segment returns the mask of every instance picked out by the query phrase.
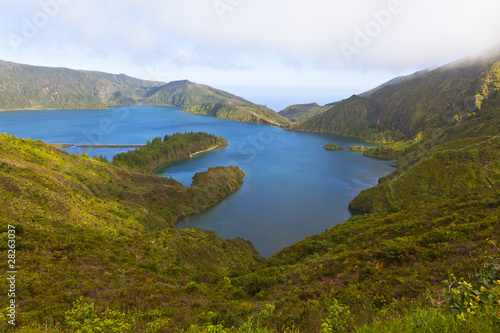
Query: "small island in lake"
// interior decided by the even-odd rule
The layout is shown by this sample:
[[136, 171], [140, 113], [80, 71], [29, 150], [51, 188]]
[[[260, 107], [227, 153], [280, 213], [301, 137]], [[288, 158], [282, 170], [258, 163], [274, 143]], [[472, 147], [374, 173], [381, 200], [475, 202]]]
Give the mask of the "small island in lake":
[[346, 150], [356, 152], [364, 152], [366, 148], [363, 146], [351, 146], [351, 147], [347, 149], [334, 144], [328, 144], [323, 147], [323, 148], [327, 150]]
[[346, 150], [346, 149], [337, 145], [333, 144], [328, 144], [323, 147], [323, 148], [327, 150]]

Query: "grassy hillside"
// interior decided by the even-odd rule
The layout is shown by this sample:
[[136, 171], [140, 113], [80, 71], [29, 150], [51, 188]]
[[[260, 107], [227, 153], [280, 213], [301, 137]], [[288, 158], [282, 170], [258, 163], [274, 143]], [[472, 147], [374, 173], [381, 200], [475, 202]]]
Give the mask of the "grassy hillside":
[[436, 146], [426, 146], [426, 141], [411, 148], [413, 154], [418, 153], [418, 158], [405, 156], [399, 163], [399, 167], [397, 172], [381, 180], [379, 185], [363, 192], [350, 204], [350, 208], [368, 212], [381, 211], [385, 212], [404, 209], [430, 202], [446, 197], [466, 196], [481, 193], [490, 193], [500, 189], [500, 135], [492, 137], [483, 137], [455, 140]]
[[[450, 122], [448, 126], [441, 128], [427, 129], [420, 133], [415, 140], [403, 141], [389, 145], [383, 145], [366, 151], [364, 155], [388, 158], [399, 158], [398, 171], [382, 179], [379, 185], [362, 193], [350, 204], [352, 208], [368, 212], [380, 210], [384, 211], [403, 208], [410, 205], [433, 201], [437, 198], [469, 194], [494, 190], [499, 178], [500, 171], [499, 166], [500, 148], [499, 144], [500, 114], [500, 91], [490, 93], [478, 112], [473, 116]], [[500, 81], [500, 75], [496, 81]]]
[[204, 85], [199, 84], [185, 80], [171, 82], [163, 86], [150, 97], [145, 100], [144, 104], [149, 105], [187, 107], [208, 103], [225, 103], [244, 104], [249, 102], [235, 95]]
[[396, 84], [410, 80], [422, 75], [430, 71], [430, 70], [426, 69], [426, 70], [419, 71], [414, 73], [410, 75], [402, 76], [397, 77], [386, 82], [379, 86], [361, 94], [358, 95], [361, 97], [370, 97], [375, 93], [384, 88], [388, 86]]
[[219, 104], [202, 104], [195, 106], [186, 108], [183, 112], [212, 116], [221, 119], [235, 120], [244, 122], [268, 125], [281, 127], [292, 123], [287, 118], [283, 117], [277, 113], [262, 106], [249, 106], [241, 105]]
[[[266, 260], [260, 259], [250, 243], [239, 239], [226, 241], [209, 232], [171, 228], [179, 216], [204, 209], [222, 199], [241, 185], [242, 172], [235, 167], [217, 168], [196, 175], [192, 186], [188, 189], [175, 181], [65, 153], [42, 143], [1, 135], [0, 175], [2, 210], [0, 214], [3, 242], [0, 249], [6, 255], [7, 223], [17, 227], [18, 286], [19, 325], [33, 325], [32, 332], [42, 332], [46, 324], [54, 332], [101, 328], [105, 331], [118, 327], [124, 332], [329, 332], [328, 327], [342, 326], [345, 331], [377, 331], [377, 322], [392, 323], [414, 320], [412, 311], [432, 311], [442, 320], [478, 328], [479, 321], [486, 332], [498, 324], [493, 314], [497, 311], [477, 306], [474, 311], [482, 316], [470, 315], [461, 320], [447, 310], [447, 299], [442, 282], [454, 274], [456, 278], [466, 278], [497, 252], [494, 240], [500, 239], [500, 189], [498, 185], [498, 137], [484, 137], [441, 145], [430, 152], [421, 149], [401, 155], [401, 163], [420, 165], [432, 164], [432, 171], [443, 175], [457, 166], [449, 163], [434, 164], [435, 157], [445, 153], [464, 161], [464, 171], [449, 174], [460, 184], [465, 181], [469, 164], [490, 181], [476, 184], [473, 190], [435, 196], [434, 200], [422, 201], [419, 196], [406, 197], [414, 203], [354, 218], [319, 235], [308, 237]], [[414, 178], [410, 166], [407, 173], [401, 168], [401, 177], [410, 185], [434, 181], [434, 177]], [[500, 291], [493, 286], [491, 293], [494, 303], [500, 300]], [[469, 161], [476, 152], [483, 161]], [[6, 267], [4, 263], [0, 278], [5, 278]], [[432, 320], [429, 314], [420, 320]]]
[[[491, 109], [484, 109], [482, 105], [498, 93], [499, 57], [497, 52], [494, 56], [468, 58], [440, 68], [407, 81], [401, 83], [388, 86], [376, 92], [369, 98], [354, 96], [338, 104], [329, 111], [292, 126], [291, 129], [303, 131], [326, 132], [359, 137], [366, 140], [378, 142], [393, 142], [405, 139], [413, 139], [421, 132], [430, 132], [434, 130], [459, 124], [465, 121], [471, 121], [491, 111]], [[494, 126], [498, 127], [499, 123], [495, 122]]]
[[[1, 252], [7, 253], [7, 224], [16, 225], [18, 230], [17, 245], [18, 290], [19, 324], [33, 320], [41, 322], [64, 322], [64, 314], [80, 296], [99, 301], [99, 306], [118, 309], [126, 312], [134, 309], [140, 328], [148, 318], [170, 318], [178, 316], [177, 323], [200, 314], [208, 308], [215, 309], [203, 291], [193, 296], [186, 288], [189, 282], [212, 283], [233, 272], [244, 271], [260, 257], [250, 243], [239, 239], [225, 241], [210, 232], [173, 229], [174, 223], [183, 216], [199, 212], [215, 204], [240, 187], [244, 173], [236, 167], [214, 168], [195, 176], [192, 186], [188, 188], [174, 180], [157, 177], [148, 173], [134, 171], [80, 156], [71, 155], [40, 142], [19, 139], [6, 135], [0, 135], [0, 201], [3, 208], [0, 214], [2, 235]], [[2, 279], [6, 277], [6, 260], [2, 265]], [[7, 299], [3, 294], [2, 303]]]
[[[444, 283], [451, 275], [471, 281], [469, 275], [478, 270], [483, 263], [490, 261], [489, 256], [499, 255], [497, 248], [500, 235], [500, 191], [490, 193], [439, 200], [388, 214], [375, 214], [357, 217], [320, 235], [310, 237], [280, 252], [264, 263], [267, 268], [257, 271], [260, 276], [273, 276], [275, 283], [262, 288], [261, 293], [268, 299], [280, 299], [280, 318], [286, 318], [301, 328], [300, 332], [319, 332], [322, 323], [328, 322], [329, 313], [333, 320], [342, 323], [350, 330], [356, 331], [365, 323], [398, 319], [403, 320], [402, 314], [413, 309], [439, 309], [443, 316], [448, 314], [448, 299], [443, 292], [449, 285]], [[484, 321], [491, 321], [486, 331], [493, 330], [498, 324], [494, 311]], [[500, 299], [497, 287], [497, 295], [493, 304]], [[452, 314], [448, 319], [458, 321]], [[473, 321], [475, 316], [471, 315], [469, 319]], [[425, 323], [426, 316], [420, 320]], [[496, 245], [490, 242], [496, 240]]]
[[87, 71], [24, 65], [8, 62], [0, 61], [0, 110], [49, 109], [102, 109], [110, 106], [131, 105], [141, 104], [146, 105], [184, 107], [186, 112], [208, 115], [219, 118], [277, 126], [291, 125], [291, 121], [264, 106], [254, 104], [242, 98], [224, 91], [185, 80], [167, 83], [146, 81], [130, 77], [122, 74], [118, 75], [92, 71]]
[[145, 81], [123, 75], [116, 75], [103, 73], [74, 70], [63, 68], [54, 68], [24, 65], [0, 61], [0, 110], [31, 109], [92, 109], [105, 108], [109, 106], [127, 105], [136, 104], [143, 99], [153, 90], [162, 85], [162, 83]]
[[316, 103], [306, 104], [294, 105], [290, 106], [279, 112], [279, 114], [289, 119], [294, 122], [300, 122], [327, 111], [332, 108], [329, 106], [320, 106]]
[[142, 104], [164, 106], [171, 106], [186, 107], [185, 112], [211, 116], [222, 119], [228, 119], [246, 122], [280, 126], [291, 124], [289, 120], [264, 106], [254, 104], [242, 98], [218, 89], [184, 80], [180, 81], [172, 82], [164, 86], [153, 95], [144, 101]]

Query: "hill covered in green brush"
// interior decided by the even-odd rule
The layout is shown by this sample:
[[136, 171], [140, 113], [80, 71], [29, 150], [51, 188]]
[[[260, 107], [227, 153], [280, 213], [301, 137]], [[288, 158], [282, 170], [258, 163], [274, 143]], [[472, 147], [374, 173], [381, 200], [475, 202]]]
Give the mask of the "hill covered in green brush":
[[[415, 324], [441, 328], [441, 332], [472, 331], [493, 331], [498, 326], [500, 266], [498, 244], [500, 237], [500, 190], [498, 186], [498, 136], [446, 142], [436, 145], [428, 152], [430, 141], [412, 142], [400, 155], [399, 186], [409, 194], [396, 201], [405, 205], [378, 206], [371, 214], [355, 217], [316, 236], [312, 236], [285, 249], [266, 260], [259, 257], [250, 243], [240, 239], [224, 241], [211, 232], [174, 229], [173, 225], [180, 216], [201, 210], [217, 202], [241, 185], [242, 172], [237, 167], [213, 168], [196, 176], [189, 189], [175, 181], [79, 156], [70, 155], [42, 143], [1, 135], [0, 175], [2, 210], [2, 253], [6, 255], [7, 225], [14, 225], [18, 231], [16, 238], [19, 276], [19, 324], [36, 332], [71, 332], [90, 330], [110, 331], [119, 327], [122, 332], [332, 332], [335, 326], [351, 332], [381, 332], [391, 327], [393, 332], [411, 332]], [[439, 187], [456, 180], [457, 186], [434, 192], [430, 201], [422, 197], [436, 180], [436, 174], [444, 178]], [[482, 302], [468, 298], [465, 293], [479, 295]], [[477, 279], [470, 277], [485, 265]], [[463, 299], [471, 300], [470, 306], [459, 302]], [[459, 284], [461, 277], [472, 284]], [[6, 269], [2, 269], [0, 277], [5, 278]], [[411, 165], [421, 169], [415, 174]], [[454, 289], [454, 296], [445, 294]], [[450, 159], [440, 159], [445, 153]]]
[[185, 112], [207, 115], [219, 118], [277, 126], [291, 125], [291, 121], [262, 105], [257, 105], [237, 96], [224, 91], [185, 80], [166, 83], [141, 80], [127, 76], [123, 74], [117, 75], [100, 72], [24, 65], [10, 62], [0, 61], [0, 110], [51, 109], [104, 109], [111, 106], [136, 105], [172, 106], [185, 108]]
[[140, 80], [122, 74], [116, 75], [98, 72], [75, 70], [64, 68], [57, 68], [23, 65], [10, 62], [0, 61], [0, 110], [33, 109], [101, 109], [109, 106], [130, 105], [137, 104], [165, 83]]
[[[245, 271], [260, 258], [250, 243], [241, 239], [223, 240], [211, 232], [175, 229], [174, 225], [181, 217], [202, 211], [216, 204], [241, 186], [244, 173], [237, 167], [217, 167], [195, 175], [192, 185], [188, 188], [174, 180], [155, 176], [151, 173], [119, 167], [86, 157], [71, 155], [38, 141], [22, 140], [5, 134], [0, 136], [0, 201], [3, 208], [0, 214], [2, 236], [1, 251], [7, 253], [7, 226], [11, 224], [17, 227], [16, 249], [18, 276], [17, 284], [18, 324], [27, 323], [38, 318], [43, 321], [64, 323], [65, 313], [80, 296], [96, 300], [103, 306], [137, 314], [138, 328], [141, 322], [178, 316], [176, 322], [191, 321], [204, 311], [215, 310], [210, 297], [204, 296], [185, 302], [192, 294], [185, 289], [188, 284], [213, 282], [240, 271]], [[195, 303], [202, 306], [190, 315]], [[2, 269], [1, 277], [5, 278], [6, 269]]]
[[332, 108], [329, 106], [321, 106], [316, 103], [312, 103], [308, 104], [304, 104], [294, 105], [290, 106], [279, 112], [279, 114], [289, 119], [294, 122], [300, 122], [327, 111]]
[[153, 95], [144, 101], [142, 104], [164, 106], [172, 106], [185, 107], [184, 112], [212, 116], [221, 119], [227, 119], [246, 122], [263, 124], [277, 126], [282, 126], [292, 124], [288, 119], [262, 105], [257, 105], [237, 96], [218, 89], [184, 80], [172, 82], [164, 86]]
[[[500, 69], [500, 51], [491, 55], [468, 58], [442, 67], [412, 79], [385, 87], [366, 98], [354, 96], [334, 106], [331, 110], [290, 127], [295, 130], [304, 131], [325, 132], [357, 137], [373, 142], [391, 142], [415, 138], [420, 132], [427, 134], [437, 129], [457, 125], [461, 123], [478, 121], [485, 125], [485, 134], [492, 134], [499, 126], [498, 118], [491, 108], [484, 107], [486, 102], [498, 95]], [[484, 122], [484, 117], [491, 117], [494, 122]]]
[[425, 69], [427, 70], [422, 70], [409, 75], [403, 76], [399, 76], [384, 83], [378, 86], [377, 87], [363, 93], [359, 94], [360, 97], [370, 97], [375, 93], [380, 90], [388, 86], [404, 82], [413, 79], [426, 73], [430, 71], [430, 69]]
[[187, 107], [210, 103], [239, 103], [243, 104], [249, 102], [238, 96], [204, 85], [199, 84], [186, 80], [179, 81], [173, 81], [163, 86], [153, 95], [144, 101], [145, 104], [150, 105], [163, 105], [181, 107]]
[[222, 119], [234, 120], [244, 122], [283, 127], [292, 123], [287, 118], [283, 117], [276, 112], [269, 109], [263, 106], [241, 105], [227, 104], [211, 103], [209, 104], [202, 104], [186, 108], [184, 112], [210, 116]]

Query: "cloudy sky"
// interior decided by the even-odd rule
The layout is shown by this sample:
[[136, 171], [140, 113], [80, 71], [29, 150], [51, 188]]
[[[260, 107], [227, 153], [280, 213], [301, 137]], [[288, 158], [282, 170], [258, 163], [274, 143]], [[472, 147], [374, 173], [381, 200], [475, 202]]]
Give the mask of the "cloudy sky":
[[168, 81], [186, 79], [224, 89], [279, 111], [289, 104], [315, 102], [323, 105], [372, 88], [396, 76], [409, 74], [421, 69], [438, 66], [485, 49], [499, 45], [500, 21], [500, 1], [495, 0], [275, 0], [0, 0], [0, 59], [22, 63], [121, 73], [145, 79]]

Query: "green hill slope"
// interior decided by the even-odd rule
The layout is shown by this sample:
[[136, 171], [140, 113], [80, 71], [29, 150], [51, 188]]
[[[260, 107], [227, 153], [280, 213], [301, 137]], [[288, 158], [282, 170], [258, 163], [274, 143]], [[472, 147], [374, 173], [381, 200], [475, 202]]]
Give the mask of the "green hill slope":
[[59, 68], [54, 68], [24, 65], [8, 62], [0, 61], [0, 110], [31, 109], [88, 109], [105, 108], [109, 106], [127, 105], [136, 104], [164, 83], [140, 80], [123, 75], [116, 75], [98, 72], [92, 72]]
[[218, 89], [184, 80], [180, 81], [172, 82], [164, 86], [150, 97], [144, 100], [143, 104], [163, 106], [171, 106], [186, 107], [185, 112], [211, 116], [222, 119], [228, 119], [246, 122], [280, 126], [291, 124], [289, 120], [264, 106], [254, 104], [242, 98]]
[[139, 104], [146, 105], [184, 107], [186, 112], [213, 116], [219, 118], [277, 126], [291, 125], [291, 121], [266, 107], [252, 103], [242, 98], [224, 91], [185, 80], [167, 83], [146, 81], [130, 77], [122, 74], [118, 75], [100, 72], [24, 65], [10, 62], [0, 61], [0, 110], [51, 109], [102, 109], [110, 106], [133, 105]]
[[329, 106], [320, 106], [316, 103], [312, 103], [308, 104], [304, 104], [294, 105], [290, 106], [279, 112], [279, 114], [289, 119], [294, 122], [300, 122], [327, 111], [332, 108]]
[[[190, 296], [185, 287], [189, 282], [214, 281], [234, 271], [244, 271], [260, 257], [250, 243], [240, 239], [224, 241], [212, 232], [174, 229], [174, 223], [183, 216], [199, 212], [215, 204], [240, 187], [244, 174], [238, 167], [214, 168], [195, 176], [192, 186], [188, 188], [174, 180], [158, 177], [151, 174], [118, 167], [92, 159], [68, 154], [43, 143], [19, 139], [6, 135], [0, 135], [0, 201], [3, 208], [0, 214], [2, 235], [1, 250], [6, 253], [7, 225], [17, 225], [16, 254], [19, 273], [17, 299], [19, 310], [19, 324], [31, 318], [42, 318], [64, 322], [64, 313], [81, 296], [96, 299], [106, 307], [124, 310], [134, 308], [145, 316], [157, 316], [155, 310], [164, 308], [172, 317], [181, 312], [184, 318], [197, 315], [189, 310], [193, 302], [210, 304], [206, 295], [198, 295], [186, 304], [183, 299]], [[1, 276], [5, 278], [6, 269], [2, 269]], [[199, 314], [207, 305], [202, 305]]]
[[429, 203], [444, 197], [468, 196], [473, 194], [494, 192], [500, 189], [500, 136], [482, 137], [454, 140], [433, 147], [426, 141], [409, 148], [404, 158], [400, 160], [397, 172], [381, 180], [379, 185], [363, 192], [350, 204], [350, 208], [368, 212], [379, 211], [385, 212], [405, 209], [425, 203]]
[[377, 87], [363, 93], [359, 94], [360, 97], [370, 97], [375, 93], [379, 91], [388, 86], [389, 86], [407, 81], [413, 79], [426, 73], [430, 71], [431, 70], [426, 69], [426, 70], [419, 71], [409, 75], [397, 77], [386, 82]]
[[182, 107], [188, 107], [208, 103], [227, 103], [244, 104], [249, 102], [239, 97], [217, 89], [204, 85], [199, 84], [185, 80], [171, 82], [163, 86], [151, 96], [144, 101], [144, 104], [161, 106], [162, 105]]
[[291, 121], [275, 112], [263, 106], [236, 105], [231, 103], [217, 104], [209, 103], [211, 104], [202, 104], [186, 108], [183, 112], [212, 116], [221, 119], [235, 120], [244, 122], [268, 125], [282, 127], [291, 124]]
[[[54, 332], [77, 328], [119, 324], [131, 332], [167, 331], [172, 332], [239, 332], [247, 330], [266, 332], [320, 332], [322, 325], [341, 324], [353, 331], [364, 323], [401, 319], [400, 314], [412, 308], [429, 306], [431, 302], [425, 295], [442, 299], [441, 282], [451, 274], [465, 278], [495, 251], [493, 240], [500, 239], [500, 205], [498, 136], [464, 139], [433, 145], [425, 140], [407, 145], [401, 155], [397, 195], [407, 194], [397, 199], [393, 205], [374, 210], [374, 214], [358, 216], [319, 235], [309, 237], [265, 260], [260, 259], [250, 243], [240, 240], [224, 241], [212, 233], [195, 230], [178, 230], [171, 227], [179, 216], [204, 209], [239, 187], [243, 173], [235, 167], [211, 169], [196, 176], [191, 187], [187, 188], [175, 181], [65, 153], [42, 143], [2, 135], [0, 148], [0, 199], [4, 209], [0, 214], [4, 241], [1, 250], [6, 253], [7, 224], [14, 224], [19, 231], [16, 237], [20, 289], [18, 299], [23, 323], [35, 322], [33, 332], [42, 332], [42, 325], [49, 322]], [[493, 316], [480, 319], [487, 331], [496, 327]], [[83, 303], [73, 303], [84, 296]], [[0, 276], [6, 278], [4, 268]], [[441, 183], [433, 184], [441, 177]]]
[[[413, 138], [423, 131], [432, 131], [438, 128], [446, 127], [479, 117], [492, 111], [482, 107], [484, 102], [493, 97], [498, 90], [499, 61], [500, 57], [497, 53], [492, 56], [465, 59], [443, 67], [404, 82], [385, 87], [368, 98], [354, 96], [338, 104], [329, 111], [292, 126], [293, 130], [326, 132], [359, 137], [369, 141], [382, 142], [388, 142]], [[476, 135], [480, 134], [481, 130], [478, 126]]]

